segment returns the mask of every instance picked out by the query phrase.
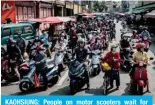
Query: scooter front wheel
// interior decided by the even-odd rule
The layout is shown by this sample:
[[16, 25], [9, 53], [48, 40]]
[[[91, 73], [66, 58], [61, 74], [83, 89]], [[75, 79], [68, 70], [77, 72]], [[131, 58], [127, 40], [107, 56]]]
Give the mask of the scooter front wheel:
[[138, 86], [138, 93], [139, 95], [143, 95], [143, 87], [142, 86]]
[[32, 89], [31, 83], [27, 81], [22, 81], [19, 85], [19, 89], [24, 93], [31, 91], [29, 90]]

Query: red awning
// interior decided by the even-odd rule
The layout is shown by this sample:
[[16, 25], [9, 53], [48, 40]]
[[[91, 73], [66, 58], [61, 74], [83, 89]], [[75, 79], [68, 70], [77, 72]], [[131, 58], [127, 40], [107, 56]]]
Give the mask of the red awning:
[[48, 17], [44, 19], [43, 22], [50, 23], [50, 24], [54, 24], [63, 23], [63, 21], [62, 21], [57, 17]]
[[124, 13], [120, 13], [121, 16], [125, 16], [125, 14]]
[[29, 19], [29, 21], [37, 22], [44, 23], [54, 24], [63, 23], [63, 21], [62, 21], [57, 17], [48, 17], [46, 18], [33, 19]]

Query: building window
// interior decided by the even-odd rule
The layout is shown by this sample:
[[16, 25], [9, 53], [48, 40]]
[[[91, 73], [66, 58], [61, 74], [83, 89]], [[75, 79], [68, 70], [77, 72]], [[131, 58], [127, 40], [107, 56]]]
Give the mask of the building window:
[[10, 36], [11, 35], [11, 31], [10, 28], [7, 28], [3, 29], [3, 36], [1, 37]]
[[52, 8], [48, 9], [48, 12], [49, 16], [53, 16], [51, 14], [51, 9]]
[[32, 15], [32, 8], [30, 7], [28, 7], [28, 18], [33, 18]]
[[24, 34], [31, 33], [33, 33], [32, 27], [30, 26], [25, 26], [24, 29]]
[[18, 21], [23, 20], [23, 14], [22, 7], [17, 7], [18, 9], [18, 19], [16, 20], [20, 20]]
[[28, 13], [27, 7], [23, 7], [23, 11], [24, 19], [25, 20], [29, 19], [27, 18], [28, 14], [27, 11]]
[[43, 18], [44, 16], [44, 11], [42, 7], [40, 10], [40, 18]]

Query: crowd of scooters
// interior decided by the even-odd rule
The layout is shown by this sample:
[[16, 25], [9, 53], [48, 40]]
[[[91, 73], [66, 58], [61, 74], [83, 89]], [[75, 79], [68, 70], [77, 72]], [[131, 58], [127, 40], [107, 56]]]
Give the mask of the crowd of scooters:
[[[142, 32], [139, 34], [134, 30], [132, 35], [128, 37], [127, 33], [126, 24], [122, 22], [123, 29], [121, 31], [122, 34], [120, 35], [121, 39], [117, 45], [112, 45], [110, 51], [102, 57], [103, 53], [108, 50], [110, 44], [114, 40], [116, 40], [116, 29], [114, 20], [111, 19], [107, 20], [96, 20], [90, 19], [74, 23], [70, 22], [66, 27], [66, 30], [61, 32], [57, 41], [54, 43], [48, 41], [48, 35], [46, 31], [43, 31], [41, 36], [36, 35], [35, 39], [27, 42], [21, 37], [20, 33], [17, 42], [10, 36], [8, 41], [6, 51], [2, 46], [1, 48], [2, 50], [1, 79], [9, 82], [20, 80], [19, 89], [23, 92], [27, 92], [34, 91], [36, 88], [44, 86], [43, 87], [45, 91], [49, 85], [53, 85], [57, 83], [62, 71], [68, 67], [69, 71], [69, 75], [70, 81], [69, 85], [71, 94], [78, 92], [86, 83], [88, 91], [90, 88], [89, 78], [92, 76], [97, 76], [101, 71], [105, 72], [103, 86], [104, 94], [107, 94], [109, 89], [113, 89], [113, 81], [116, 80], [116, 89], [119, 89], [120, 83], [120, 78], [119, 73], [120, 69], [130, 72], [131, 79], [131, 83], [130, 90], [134, 93], [143, 94], [143, 88], [147, 85], [148, 87], [148, 80], [146, 66], [146, 62], [142, 62], [144, 54], [140, 56], [134, 55], [134, 50], [135, 48], [143, 53], [142, 48], [144, 48], [148, 51], [150, 43], [150, 38], [149, 33], [144, 26], [142, 30], [137, 30]], [[142, 60], [138, 61], [134, 67], [135, 70], [132, 70], [135, 63], [131, 58], [137, 59], [141, 59], [142, 56]], [[120, 52], [116, 50], [119, 45], [120, 49]], [[147, 54], [145, 53], [146, 58], [147, 60]]]

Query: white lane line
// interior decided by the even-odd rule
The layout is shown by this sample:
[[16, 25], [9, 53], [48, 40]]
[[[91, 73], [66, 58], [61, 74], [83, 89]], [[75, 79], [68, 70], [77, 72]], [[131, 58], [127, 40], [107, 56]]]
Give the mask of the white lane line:
[[68, 69], [65, 73], [56, 85], [58, 86], [62, 85], [62, 84], [67, 77], [68, 75]]

